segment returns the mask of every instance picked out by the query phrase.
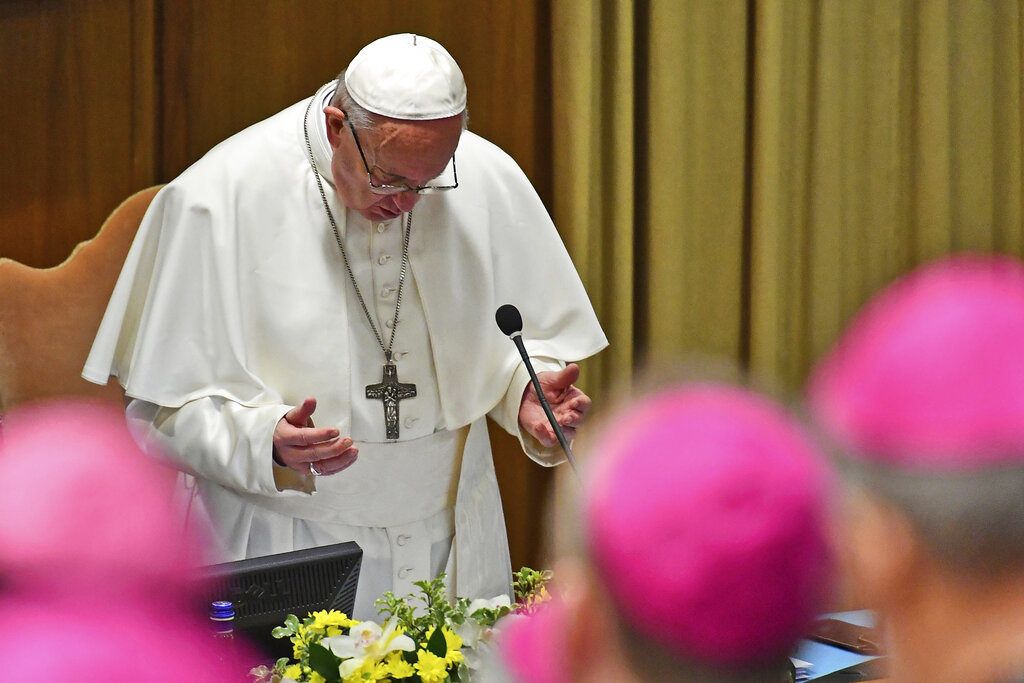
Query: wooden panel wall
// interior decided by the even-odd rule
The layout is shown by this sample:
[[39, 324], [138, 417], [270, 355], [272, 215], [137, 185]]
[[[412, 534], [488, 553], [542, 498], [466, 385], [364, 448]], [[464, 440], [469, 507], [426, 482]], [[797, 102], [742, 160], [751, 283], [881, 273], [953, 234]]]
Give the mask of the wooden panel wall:
[[[519, 161], [546, 201], [550, 199], [549, 57], [547, 19], [550, 0], [444, 0], [416, 3], [382, 0], [363, 2], [265, 0], [5, 0], [0, 3], [0, 145], [0, 255], [39, 267], [59, 264], [77, 243], [92, 236], [106, 215], [131, 192], [154, 183], [168, 181], [220, 140], [304, 97], [337, 74], [361, 46], [378, 37], [404, 31], [421, 33], [442, 42], [462, 65], [468, 83], [472, 129], [497, 143]], [[511, 438], [495, 434], [495, 454], [509, 526], [514, 563], [536, 563], [539, 510], [550, 475], [527, 461]]]
[[68, 255], [75, 244], [92, 236], [108, 213], [127, 195], [154, 182], [154, 119], [155, 105], [153, 0], [103, 0], [75, 2], [60, 0], [10, 0], [0, 3], [0, 243], [0, 255], [37, 267], [56, 265]]
[[545, 38], [541, 29], [542, 8], [536, 0], [486, 0], [415, 3], [394, 1], [357, 2], [268, 0], [255, 3], [242, 0], [203, 1], [195, 0], [162, 4], [164, 116], [162, 173], [171, 178], [222, 138], [305, 97], [323, 83], [333, 78], [366, 42], [396, 32], [418, 32], [435, 39], [447, 47], [463, 69], [468, 85], [472, 129], [495, 142], [517, 159], [534, 182], [548, 189], [546, 127], [542, 122], [548, 93]]

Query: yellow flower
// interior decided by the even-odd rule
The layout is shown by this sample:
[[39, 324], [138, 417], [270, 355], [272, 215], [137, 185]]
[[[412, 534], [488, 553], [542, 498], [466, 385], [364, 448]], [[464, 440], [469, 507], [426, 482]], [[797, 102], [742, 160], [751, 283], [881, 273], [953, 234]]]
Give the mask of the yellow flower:
[[319, 635], [312, 628], [300, 623], [297, 628], [296, 633], [291, 639], [293, 646], [293, 659], [299, 660], [307, 653], [309, 643], [313, 641]]
[[293, 664], [286, 667], [283, 672], [283, 677], [291, 679], [297, 681], [301, 678], [302, 672], [302, 668], [300, 664]]
[[442, 632], [445, 637], [447, 649], [447, 653], [445, 659], [448, 664], [456, 664], [462, 662], [464, 657], [461, 651], [463, 644], [462, 638], [457, 634], [446, 627], [442, 627]]
[[326, 683], [326, 679], [316, 671], [311, 671], [309, 679], [310, 683]]
[[541, 604], [550, 600], [551, 596], [546, 587], [542, 586], [538, 591], [528, 596], [524, 603], [527, 612], [531, 612]]
[[358, 623], [350, 619], [342, 612], [335, 610], [326, 611], [326, 609], [309, 614], [314, 620], [311, 627], [318, 629], [324, 629], [331, 626], [346, 628]]
[[361, 666], [343, 678], [344, 683], [362, 683], [368, 681], [379, 681], [388, 678], [388, 666], [383, 662], [376, 661], [368, 657], [363, 662]]
[[420, 649], [417, 653], [417, 661], [415, 668], [423, 683], [443, 683], [448, 676], [447, 667], [445, 660], [424, 649]]
[[[442, 632], [444, 636], [446, 644], [446, 654], [444, 658], [446, 664], [458, 664], [464, 660], [464, 656], [461, 650], [463, 645], [463, 641], [461, 637], [446, 627], [442, 627]], [[424, 635], [428, 643], [435, 630], [435, 627], [431, 626]]]
[[394, 652], [389, 654], [386, 661], [388, 674], [395, 679], [410, 678], [415, 672], [413, 666], [404, 660], [401, 652]]

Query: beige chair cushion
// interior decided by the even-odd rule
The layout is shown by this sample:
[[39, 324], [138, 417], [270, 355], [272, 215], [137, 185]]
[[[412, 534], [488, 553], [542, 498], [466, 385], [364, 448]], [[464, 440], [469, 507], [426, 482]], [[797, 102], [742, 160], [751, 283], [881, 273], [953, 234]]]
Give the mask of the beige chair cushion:
[[8, 259], [0, 259], [0, 412], [22, 403], [66, 396], [84, 397], [120, 403], [123, 399], [120, 387], [114, 382], [103, 388], [81, 378], [80, 374], [116, 280], [145, 211], [159, 189], [157, 185], [134, 194], [113, 211], [94, 238], [78, 245], [64, 263], [50, 269], [35, 269]]

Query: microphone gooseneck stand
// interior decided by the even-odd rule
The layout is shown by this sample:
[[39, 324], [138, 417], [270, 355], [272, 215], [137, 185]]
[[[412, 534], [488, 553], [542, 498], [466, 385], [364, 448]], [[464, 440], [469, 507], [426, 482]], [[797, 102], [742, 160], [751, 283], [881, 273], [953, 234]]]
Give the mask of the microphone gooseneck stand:
[[527, 352], [522, 337], [522, 330], [523, 324], [520, 312], [514, 305], [506, 304], [498, 308], [495, 315], [496, 321], [503, 334], [509, 337], [516, 346], [525, 364], [538, 399], [562, 449], [574, 473], [579, 476], [577, 465], [569, 443], [555, 417], [545, 395]]

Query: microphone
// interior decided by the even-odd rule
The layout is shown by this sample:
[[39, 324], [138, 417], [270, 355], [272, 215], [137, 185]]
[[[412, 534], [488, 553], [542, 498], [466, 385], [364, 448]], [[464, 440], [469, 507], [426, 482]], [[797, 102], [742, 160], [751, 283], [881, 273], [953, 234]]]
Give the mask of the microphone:
[[496, 310], [495, 317], [496, 322], [502, 333], [511, 338], [522, 357], [529, 374], [538, 399], [565, 455], [573, 471], [578, 475], [575, 459], [568, 442], [547, 401], [540, 383], [524, 345], [522, 334], [523, 323], [520, 311], [513, 304], [506, 304], [501, 306]]

